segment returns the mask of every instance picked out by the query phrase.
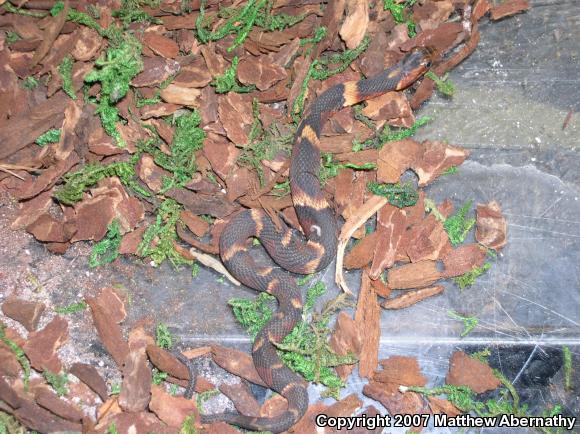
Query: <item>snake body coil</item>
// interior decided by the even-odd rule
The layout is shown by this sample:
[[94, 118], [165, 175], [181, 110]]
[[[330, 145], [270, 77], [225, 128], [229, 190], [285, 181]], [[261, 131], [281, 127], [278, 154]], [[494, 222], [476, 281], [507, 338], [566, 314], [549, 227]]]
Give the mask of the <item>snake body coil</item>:
[[307, 383], [285, 366], [277, 354], [275, 343], [281, 342], [292, 330], [300, 319], [303, 307], [301, 293], [294, 280], [289, 274], [278, 268], [257, 266], [249, 250], [249, 237], [257, 237], [275, 262], [284, 269], [293, 273], [308, 274], [324, 269], [336, 255], [338, 228], [337, 220], [321, 189], [319, 180], [320, 162], [319, 139], [324, 117], [330, 113], [383, 93], [406, 88], [425, 72], [429, 65], [430, 55], [426, 49], [415, 49], [402, 61], [372, 78], [336, 85], [322, 93], [312, 104], [300, 123], [295, 136], [291, 159], [290, 174], [290, 187], [295, 210], [304, 235], [292, 230], [282, 221], [280, 230], [264, 211], [255, 209], [239, 212], [229, 223], [220, 238], [220, 252], [222, 260], [229, 271], [243, 284], [259, 291], [265, 291], [277, 298], [279, 304], [277, 312], [255, 337], [252, 353], [255, 367], [265, 384], [288, 400], [288, 410], [274, 418], [252, 417], [236, 414], [224, 414], [205, 416], [202, 421], [221, 420], [252, 430], [279, 432], [286, 430], [296, 423], [306, 412], [308, 405]]

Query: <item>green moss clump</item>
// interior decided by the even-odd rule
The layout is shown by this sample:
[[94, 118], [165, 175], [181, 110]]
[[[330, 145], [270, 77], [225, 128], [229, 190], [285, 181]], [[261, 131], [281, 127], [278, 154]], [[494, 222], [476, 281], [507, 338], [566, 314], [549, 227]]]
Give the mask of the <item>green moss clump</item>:
[[54, 309], [56, 313], [61, 314], [70, 314], [79, 312], [85, 310], [88, 306], [86, 302], [82, 301], [79, 302], [70, 304], [66, 306], [62, 307], [57, 307]]
[[157, 265], [161, 264], [165, 259], [169, 260], [175, 268], [180, 265], [190, 265], [194, 262], [184, 258], [174, 249], [174, 243], [177, 239], [176, 225], [180, 217], [181, 207], [177, 202], [172, 199], [167, 199], [159, 205], [155, 222], [149, 226], [144, 233], [143, 238], [138, 247], [137, 251], [140, 255], [149, 257]]
[[23, 81], [22, 86], [26, 89], [31, 90], [36, 88], [39, 84], [39, 80], [32, 76], [27, 76]]
[[93, 186], [99, 181], [107, 177], [113, 176], [117, 176], [125, 186], [142, 196], [149, 197], [151, 194], [136, 181], [136, 176], [134, 162], [122, 162], [114, 162], [105, 166], [98, 164], [89, 164], [85, 166], [77, 172], [68, 173], [62, 177], [66, 183], [55, 193], [55, 197], [64, 204], [71, 205], [81, 200], [84, 191]]
[[475, 267], [470, 271], [460, 276], [453, 278], [454, 282], [458, 285], [461, 290], [473, 285], [478, 277], [485, 273], [492, 265], [486, 262], [483, 266], [479, 267]]
[[190, 415], [186, 417], [185, 417], [179, 431], [179, 434], [197, 434], [197, 430], [195, 427], [195, 417]]
[[161, 348], [166, 349], [171, 349], [173, 345], [173, 337], [166, 324], [162, 323], [159, 323], [156, 328], [156, 345]]
[[68, 383], [68, 377], [66, 373], [59, 374], [53, 373], [49, 371], [44, 371], [43, 375], [46, 380], [53, 388], [59, 397], [66, 395], [68, 392], [66, 386]]
[[141, 57], [141, 45], [135, 37], [129, 35], [125, 35], [122, 42], [107, 49], [106, 54], [95, 61], [95, 69], [85, 76], [85, 83], [101, 83], [101, 90], [96, 113], [100, 115], [102, 124], [107, 134], [116, 139], [117, 145], [122, 147], [126, 145], [116, 126], [119, 121], [118, 111], [115, 105], [128, 93], [130, 82], [143, 68]]
[[369, 182], [367, 185], [367, 189], [374, 194], [388, 198], [389, 203], [394, 206], [401, 208], [415, 205], [419, 197], [418, 192], [414, 189], [412, 185], [408, 183], [404, 184], [389, 184], [373, 182]]
[[93, 246], [89, 260], [89, 266], [92, 268], [113, 262], [119, 255], [119, 249], [122, 239], [120, 224], [118, 220], [114, 219], [108, 226], [108, 230], [104, 238]]
[[159, 6], [160, 0], [122, 0], [121, 8], [112, 12], [112, 16], [120, 19], [124, 26], [128, 26], [131, 22], [142, 22], [154, 24], [162, 24], [161, 20], [146, 13], [142, 8], [144, 6], [148, 6], [154, 8]]
[[35, 143], [40, 146], [44, 146], [48, 144], [55, 143], [59, 142], [61, 133], [61, 129], [51, 129], [41, 135], [36, 139]]
[[163, 186], [160, 193], [164, 193], [173, 188], [178, 188], [188, 183], [197, 169], [195, 153], [203, 148], [203, 144], [206, 134], [204, 130], [200, 128], [201, 118], [198, 111], [194, 110], [173, 117], [172, 121], [175, 126], [175, 130], [171, 147], [171, 155], [168, 155], [164, 152], [152, 141], [143, 142], [138, 144], [138, 148], [142, 151], [152, 155], [156, 164], [172, 173], [172, 177], [167, 177], [163, 179]]
[[475, 218], [471, 218], [467, 219], [466, 216], [472, 205], [472, 200], [469, 200], [454, 214], [446, 219], [444, 223], [444, 227], [449, 237], [451, 244], [454, 246], [461, 244], [465, 239], [468, 233], [475, 224]]
[[416, 0], [408, 0], [401, 2], [394, 0], [383, 0], [383, 4], [384, 10], [390, 11], [396, 23], [400, 24], [405, 23], [408, 29], [408, 36], [413, 38], [416, 34], [416, 28], [414, 22], [405, 14], [405, 9], [412, 7], [416, 2]]
[[330, 178], [332, 178], [338, 175], [339, 170], [346, 168], [349, 168], [355, 170], [376, 170], [376, 163], [367, 163], [359, 165], [352, 163], [338, 163], [333, 160], [333, 155], [329, 153], [323, 153], [321, 156], [321, 168], [319, 174], [319, 179], [322, 186], [326, 184]]

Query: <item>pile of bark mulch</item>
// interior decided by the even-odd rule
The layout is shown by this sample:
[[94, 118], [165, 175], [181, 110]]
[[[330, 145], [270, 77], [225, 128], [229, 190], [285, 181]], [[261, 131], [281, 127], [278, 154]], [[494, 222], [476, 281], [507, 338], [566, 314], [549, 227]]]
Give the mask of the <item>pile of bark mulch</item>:
[[[166, 374], [165, 381], [183, 387], [192, 387], [197, 394], [215, 390], [216, 386], [181, 362], [175, 354], [159, 347], [143, 325], [136, 325], [124, 339], [121, 325], [126, 316], [125, 301], [113, 288], [104, 288], [96, 297], [87, 298], [96, 332], [124, 378], [119, 392], [109, 392], [105, 381], [94, 366], [78, 362], [66, 368], [59, 357], [58, 350], [68, 339], [68, 324], [63, 317], [57, 316], [41, 330], [35, 330], [45, 308], [41, 304], [11, 298], [2, 304], [4, 314], [20, 322], [30, 332], [26, 340], [13, 328], [2, 326], [0, 350], [0, 410], [12, 415], [23, 425], [38, 432], [75, 431], [106, 433], [113, 425], [118, 433], [135, 432], [177, 433], [186, 426], [210, 433], [240, 432], [221, 421], [201, 426], [197, 401], [184, 396], [171, 394], [163, 386], [152, 384], [152, 367]], [[370, 381], [363, 389], [364, 394], [385, 406], [391, 414], [424, 414], [445, 413], [452, 416], [462, 413], [453, 404], [443, 398], [431, 397], [425, 400], [415, 392], [402, 390], [401, 386], [425, 386], [427, 379], [421, 374], [416, 358], [394, 356], [374, 364], [368, 377]], [[286, 410], [286, 401], [278, 394], [262, 404], [258, 403], [248, 387], [249, 383], [265, 386], [255, 369], [250, 354], [216, 345], [191, 349], [182, 354], [189, 360], [209, 356], [214, 363], [245, 381], [220, 385], [218, 390], [229, 398], [240, 413], [252, 416], [273, 417]], [[452, 356], [445, 384], [470, 387], [477, 394], [496, 389], [500, 384], [488, 365], [457, 351]], [[355, 393], [329, 405], [314, 403], [290, 432], [317, 433], [314, 418], [321, 413], [331, 416], [349, 416], [361, 409], [362, 402]], [[347, 348], [351, 351], [362, 346], [363, 340], [356, 321], [341, 312], [331, 341], [336, 347]], [[56, 373], [67, 378], [59, 384], [48, 376], [38, 376], [34, 371]], [[348, 376], [354, 366], [342, 366], [337, 370], [344, 379]], [[371, 417], [380, 412], [371, 405], [363, 413]], [[381, 431], [360, 429], [359, 433]], [[14, 351], [15, 346], [22, 348], [22, 354]], [[31, 363], [23, 363], [23, 358]]]
[[[300, 231], [287, 188], [290, 144], [300, 110], [331, 85], [375, 74], [395, 63], [416, 46], [430, 46], [438, 56], [433, 71], [439, 78], [469, 56], [480, 40], [478, 21], [487, 15], [496, 20], [528, 9], [525, 0], [511, 0], [494, 6], [486, 0], [427, 0], [406, 6], [402, 19], [373, 1], [276, 1], [267, 9], [264, 2], [208, 2], [201, 18], [200, 2], [163, 1], [156, 7], [143, 6], [136, 21], [117, 11], [130, 2], [50, 2], [29, 0], [0, 3], [0, 187], [21, 203], [11, 229], [28, 231], [51, 252], [62, 254], [76, 241], [100, 241], [112, 236], [112, 225], [117, 223], [118, 253], [150, 256], [155, 263], [164, 259], [201, 260], [223, 273], [216, 255], [219, 236], [228, 219], [241, 208], [262, 208], [274, 216], [278, 213]], [[353, 237], [359, 241], [343, 258], [346, 269], [363, 269], [361, 290], [354, 320], [342, 313], [331, 341], [337, 354], [358, 353], [360, 375], [372, 379], [365, 393], [396, 412], [399, 395], [384, 384], [406, 384], [377, 372], [380, 307], [394, 310], [442, 292], [439, 280], [463, 274], [483, 264], [487, 249], [499, 250], [505, 243], [505, 223], [498, 203], [479, 204], [476, 243], [453, 248], [441, 221], [455, 212], [450, 200], [436, 206], [438, 214], [426, 212], [423, 192], [414, 206], [400, 209], [367, 191], [369, 182], [396, 183], [408, 168], [416, 172], [421, 188], [466, 159], [468, 151], [440, 142], [417, 142], [409, 138], [381, 143], [384, 127], [411, 128], [416, 122], [414, 111], [435, 92], [436, 82], [426, 76], [408, 92], [391, 92], [370, 100], [357, 109], [348, 107], [331, 116], [322, 131], [322, 151], [331, 155], [326, 168], [335, 170], [323, 186], [330, 202], [346, 222], [342, 243]], [[96, 368], [82, 363], [64, 367], [57, 350], [68, 337], [68, 322], [58, 315], [43, 330], [36, 330], [44, 306], [14, 297], [2, 304], [3, 313], [27, 327], [28, 337], [4, 327], [0, 353], [0, 409], [36, 431], [106, 430], [113, 421], [120, 433], [135, 425], [137, 432], [177, 432], [188, 414], [198, 414], [193, 401], [169, 395], [163, 388], [151, 385], [151, 364], [169, 375], [169, 381], [185, 387], [190, 373], [174, 356], [157, 347], [144, 327], [134, 328], [125, 340], [120, 326], [125, 316], [123, 299], [107, 288], [98, 296], [88, 300], [99, 337], [124, 376], [120, 395], [110, 395]], [[210, 356], [217, 364], [251, 382], [261, 384], [248, 355], [216, 346], [193, 350], [188, 356]], [[260, 406], [242, 386], [219, 386], [244, 414], [272, 415], [284, 408], [283, 400], [275, 397]], [[322, 409], [328, 414], [347, 415], [357, 411], [361, 402], [353, 395], [328, 407], [316, 402], [294, 431], [312, 431], [311, 415]], [[139, 48], [133, 64], [117, 65], [118, 80], [102, 75], [124, 44], [122, 35], [130, 35]], [[35, 372], [68, 372], [80, 380], [68, 384], [68, 392], [60, 396]], [[252, 28], [230, 18], [236, 13], [262, 5], [266, 13]], [[203, 44], [199, 24], [215, 31], [229, 26], [238, 32]], [[267, 16], [297, 17], [294, 24], [278, 30], [265, 30], [272, 22]], [[365, 235], [364, 222], [376, 213], [376, 231]], [[212, 424], [208, 432], [236, 431], [222, 424]], [[192, 124], [195, 137], [183, 137], [182, 124]], [[352, 372], [352, 366], [336, 368], [344, 379]], [[197, 393], [215, 387], [199, 379]], [[221, 83], [229, 76], [230, 91], [219, 93]], [[324, 80], [311, 78], [322, 71], [330, 77]], [[33, 373], [27, 385], [22, 379], [28, 377], [28, 362]], [[372, 164], [377, 170], [355, 170]], [[151, 227], [164, 228], [163, 232], [148, 232]], [[130, 87], [121, 85], [129, 73]], [[380, 361], [389, 369], [393, 361]], [[388, 269], [387, 281], [379, 278]], [[403, 393], [401, 400], [413, 400]]]

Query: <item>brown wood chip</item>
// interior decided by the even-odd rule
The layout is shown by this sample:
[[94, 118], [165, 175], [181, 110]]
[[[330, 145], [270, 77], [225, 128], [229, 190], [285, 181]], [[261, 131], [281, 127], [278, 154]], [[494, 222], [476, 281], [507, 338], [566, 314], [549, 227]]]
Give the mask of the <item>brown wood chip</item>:
[[400, 309], [408, 307], [416, 303], [425, 299], [439, 294], [443, 292], [444, 288], [443, 286], [436, 286], [432, 287], [424, 288], [409, 291], [403, 294], [389, 299], [384, 302], [381, 306], [386, 309]]
[[473, 390], [477, 394], [498, 388], [501, 384], [500, 380], [494, 375], [492, 369], [486, 364], [470, 357], [462, 351], [455, 351], [452, 356], [449, 363], [449, 370], [446, 379], [446, 384], [461, 386], [467, 386]]
[[359, 364], [359, 373], [360, 377], [365, 378], [371, 377], [378, 361], [378, 350], [380, 335], [380, 306], [378, 302], [377, 297], [370, 283], [370, 279], [365, 269], [362, 274], [361, 288], [358, 297], [358, 301], [355, 316], [356, 325], [359, 330], [364, 330], [365, 336], [361, 348]]

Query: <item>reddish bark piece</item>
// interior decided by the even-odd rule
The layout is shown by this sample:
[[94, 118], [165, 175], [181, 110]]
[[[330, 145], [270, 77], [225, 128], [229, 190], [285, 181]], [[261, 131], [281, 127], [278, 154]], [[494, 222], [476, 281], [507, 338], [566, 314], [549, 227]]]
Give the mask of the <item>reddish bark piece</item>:
[[361, 239], [348, 253], [345, 257], [344, 263], [345, 269], [359, 269], [364, 267], [370, 263], [373, 258], [376, 246], [380, 238], [379, 233], [375, 231]]
[[427, 382], [427, 378], [423, 375], [421, 373], [420, 367], [416, 358], [408, 356], [391, 356], [391, 357], [379, 361], [379, 362], [383, 369], [375, 372], [372, 378], [373, 381], [384, 383], [393, 383], [398, 385], [413, 386], [425, 386]]
[[[182, 426], [184, 419], [188, 416], [193, 415], [195, 420], [199, 421], [199, 413], [194, 400], [188, 399], [181, 396], [173, 396], [169, 394], [160, 386], [153, 385], [152, 388], [151, 400], [149, 404], [149, 409], [156, 414], [160, 420], [169, 426], [179, 428]], [[196, 423], [197, 428], [201, 428], [201, 424]]]
[[215, 363], [224, 369], [233, 374], [256, 384], [267, 387], [255, 369], [251, 356], [241, 351], [216, 345], [212, 345], [212, 357]]
[[424, 186], [432, 182], [446, 170], [453, 166], [458, 166], [462, 164], [469, 155], [469, 151], [465, 149], [446, 144], [442, 142], [434, 141], [424, 141], [421, 145], [423, 149], [422, 159], [413, 165], [413, 169], [417, 174], [419, 178], [419, 186]]
[[83, 419], [84, 415], [80, 409], [68, 402], [61, 399], [54, 393], [47, 388], [42, 387], [35, 390], [34, 394], [36, 403], [42, 407], [63, 418], [75, 422], [79, 422]]
[[11, 297], [2, 303], [2, 312], [8, 317], [13, 319], [21, 324], [30, 332], [36, 330], [40, 318], [46, 307], [43, 303], [23, 300]]
[[162, 21], [164, 27], [168, 30], [179, 30], [186, 29], [190, 30], [196, 28], [196, 21], [199, 14], [198, 12], [194, 12], [194, 13], [182, 15], [176, 15], [164, 16], [160, 18]]
[[431, 29], [435, 29], [443, 22], [447, 20], [454, 9], [454, 6], [450, 0], [436, 1], [431, 0], [424, 3], [413, 8], [413, 22], [417, 24], [423, 31]]
[[254, 84], [261, 91], [271, 88], [276, 83], [286, 78], [288, 76], [285, 68], [275, 63], [267, 56], [263, 55], [255, 59], [247, 57], [244, 58], [240, 61], [237, 72], [239, 81], [244, 84]]
[[39, 241], [64, 243], [70, 240], [76, 231], [75, 224], [58, 220], [49, 214], [46, 213], [42, 215], [25, 229], [34, 236]]
[[17, 393], [10, 385], [7, 381], [0, 377], [0, 401], [4, 402], [14, 409], [18, 408], [20, 406], [21, 400]]
[[223, 193], [210, 195], [202, 194], [183, 189], [171, 189], [165, 193], [166, 196], [174, 199], [181, 204], [192, 213], [197, 215], [208, 214], [218, 218], [223, 218], [229, 216], [238, 209], [231, 202], [227, 201]]
[[219, 390], [232, 401], [237, 411], [241, 414], [254, 417], [259, 416], [260, 412], [260, 405], [256, 400], [248, 387], [245, 383], [240, 383], [230, 384], [224, 383], [219, 386]]
[[236, 148], [234, 144], [222, 136], [219, 136], [210, 132], [204, 141], [204, 154], [209, 161], [214, 171], [224, 180], [231, 172], [234, 168], [240, 153], [240, 150]]
[[475, 235], [476, 239], [480, 244], [497, 251], [504, 247], [507, 241], [507, 222], [501, 211], [500, 205], [494, 200], [487, 204], [477, 204], [476, 232]]
[[340, 36], [345, 42], [348, 49], [353, 49], [359, 45], [367, 31], [369, 20], [369, 3], [366, 1], [348, 0], [346, 5], [347, 7], [347, 15], [339, 31]]
[[137, 198], [128, 195], [121, 182], [117, 177], [112, 177], [101, 180], [98, 185], [90, 190], [91, 196], [85, 195], [84, 199], [75, 205], [77, 231], [71, 241], [88, 240], [99, 240], [104, 237], [111, 222], [115, 219], [119, 222], [121, 233], [130, 232], [144, 217], [144, 206]]
[[63, 9], [59, 15], [50, 18], [47, 26], [45, 27], [41, 43], [36, 50], [30, 62], [29, 68], [31, 69], [35, 66], [47, 55], [61, 31], [67, 17], [69, 6], [69, 2], [68, 0], [64, 2]]
[[186, 367], [173, 355], [169, 352], [154, 345], [148, 345], [146, 351], [151, 363], [161, 371], [166, 372], [172, 376], [180, 379], [189, 380], [189, 373]]
[[484, 264], [487, 253], [485, 249], [475, 243], [464, 245], [450, 251], [443, 259], [444, 269], [443, 273], [445, 277], [456, 277], [468, 272], [476, 267], [480, 267]]
[[[53, 156], [47, 156], [47, 158], [55, 158], [56, 162], [46, 169], [36, 178], [30, 178], [11, 194], [21, 200], [31, 198], [50, 188], [55, 185], [59, 178], [79, 162], [79, 158], [77, 152], [63, 152], [56, 146], [50, 148], [50, 152], [55, 152]], [[65, 130], [63, 125], [63, 132]]]
[[380, 335], [380, 306], [375, 293], [370, 284], [370, 279], [365, 269], [362, 276], [361, 288], [359, 292], [357, 306], [355, 314], [355, 321], [359, 330], [365, 330], [365, 338], [362, 343], [360, 354], [359, 367], [359, 376], [363, 378], [370, 378], [378, 362], [378, 347]]
[[443, 286], [433, 286], [435, 287], [430, 287], [413, 290], [407, 292], [399, 296], [386, 300], [381, 306], [386, 309], [400, 309], [408, 307], [421, 301], [425, 299], [441, 293], [445, 290]]
[[357, 394], [353, 393], [338, 401], [327, 408], [325, 412], [328, 416], [333, 417], [345, 417], [351, 415], [362, 406], [362, 402]]
[[398, 246], [406, 229], [406, 211], [389, 204], [387, 204], [379, 210], [377, 214], [377, 242], [375, 246], [373, 259], [369, 274], [372, 279], [376, 280], [384, 270], [391, 267], [394, 263]]
[[41, 371], [47, 370], [54, 373], [58, 373], [62, 370], [62, 365], [56, 352], [60, 347], [69, 337], [68, 330], [68, 322], [60, 316], [57, 316], [41, 330], [30, 333], [26, 342], [23, 347], [24, 351], [34, 368]]
[[177, 85], [185, 87], [203, 88], [211, 82], [212, 77], [202, 56], [199, 56], [193, 60], [193, 62], [182, 67], [179, 73], [172, 82]]
[[454, 417], [460, 415], [462, 412], [449, 401], [448, 400], [432, 396], [428, 396], [427, 399], [428, 399], [431, 410], [434, 414], [445, 414], [450, 417]]
[[188, 211], [182, 211], [180, 214], [180, 218], [182, 222], [186, 224], [186, 225], [196, 236], [201, 237], [205, 235], [209, 229], [209, 223], [196, 215]]
[[388, 285], [393, 289], [407, 289], [424, 287], [429, 285], [444, 276], [437, 269], [437, 264], [433, 261], [419, 261], [421, 262], [412, 263], [388, 270]]
[[376, 294], [381, 297], [386, 298], [391, 294], [392, 290], [393, 289], [389, 288], [380, 278], [375, 280], [371, 280], [371, 284]]
[[75, 31], [78, 34], [74, 48], [71, 53], [74, 58], [79, 61], [88, 61], [97, 56], [102, 46], [103, 38], [94, 30], [86, 26], [82, 26]]
[[318, 434], [318, 428], [315, 422], [315, 419], [318, 414], [324, 414], [329, 407], [319, 402], [310, 405], [304, 415], [293, 427], [288, 430], [289, 433], [304, 434]]
[[180, 86], [176, 85], [172, 83], [160, 91], [160, 97], [165, 101], [172, 104], [182, 105], [191, 107], [195, 107], [195, 108], [199, 106], [199, 97], [201, 93], [199, 89]]
[[530, 8], [529, 0], [507, 0], [495, 6], [490, 9], [490, 16], [492, 20], [497, 20], [516, 14], [524, 12]]
[[87, 297], [86, 301], [91, 310], [94, 325], [103, 344], [119, 368], [123, 366], [129, 352], [129, 348], [127, 343], [123, 338], [122, 332], [119, 323], [118, 309], [112, 307], [102, 295], [104, 291], [97, 297]]
[[233, 201], [247, 193], [250, 189], [252, 185], [257, 185], [258, 180], [255, 172], [250, 171], [247, 167], [235, 167], [227, 176], [225, 180], [227, 187], [227, 200]]
[[434, 215], [429, 215], [419, 223], [413, 226], [406, 234], [407, 242], [407, 247], [405, 251], [411, 262], [418, 262], [424, 260], [436, 260], [451, 250], [451, 245], [447, 234], [441, 222], [436, 219]]
[[[345, 312], [341, 312], [337, 317], [335, 327], [329, 341], [329, 345], [336, 354], [341, 355], [345, 355], [351, 353], [359, 357], [363, 346], [363, 335], [358, 327], [357, 323], [347, 314]], [[348, 377], [354, 368], [354, 365], [342, 365], [335, 368], [338, 375], [344, 380]]]
[[226, 132], [229, 139], [236, 145], [241, 146], [248, 144], [249, 140], [249, 134], [254, 121], [252, 113], [252, 102], [249, 96], [240, 94], [230, 91], [227, 95], [219, 97], [218, 109], [219, 117]]
[[177, 61], [158, 56], [153, 57], [143, 57], [143, 71], [138, 74], [131, 82], [132, 85], [136, 87], [145, 87], [158, 85], [180, 71], [180, 66]]
[[15, 378], [20, 376], [22, 369], [20, 364], [14, 353], [7, 345], [0, 341], [0, 375], [2, 375]]
[[163, 186], [163, 177], [170, 178], [171, 176], [170, 172], [155, 164], [154, 159], [150, 154], [143, 153], [136, 166], [135, 169], [137, 175], [152, 191], [159, 192]]
[[142, 241], [144, 232], [147, 228], [145, 225], [123, 235], [119, 249], [119, 254], [132, 254], [137, 255], [139, 246]]
[[146, 105], [140, 109], [141, 119], [147, 119], [163, 117], [171, 115], [181, 108], [181, 105], [177, 104], [161, 103], [156, 103], [158, 104]]
[[103, 402], [107, 400], [108, 395], [107, 390], [107, 385], [95, 367], [84, 363], [74, 363], [69, 370], [69, 373], [76, 376], [78, 378], [99, 396]]
[[496, 389], [501, 385], [500, 381], [493, 373], [492, 369], [485, 363], [470, 357], [465, 353], [461, 351], [455, 351], [451, 357], [449, 365], [449, 370], [446, 379], [446, 384], [461, 386], [466, 386], [472, 389], [477, 394]]
[[178, 56], [179, 52], [179, 47], [177, 43], [173, 40], [162, 35], [158, 33], [152, 32], [145, 32], [143, 39], [144, 44], [157, 54], [166, 58], [174, 59]]
[[18, 419], [18, 421], [30, 429], [40, 432], [78, 432], [82, 431], [82, 425], [76, 422], [72, 422], [60, 417], [45, 409], [33, 402], [25, 399], [21, 399], [19, 408], [14, 412], [14, 416]]
[[398, 183], [401, 175], [409, 168], [413, 166], [420, 157], [422, 149], [420, 144], [413, 140], [405, 139], [405, 140], [386, 143], [379, 152], [379, 157], [377, 163], [378, 168], [377, 175], [377, 181], [387, 183]]
[[37, 219], [48, 211], [53, 203], [52, 196], [52, 191], [46, 191], [27, 201], [21, 203], [18, 215], [11, 225], [11, 229], [16, 230], [22, 229], [32, 224]]
[[145, 410], [149, 404], [151, 392], [151, 369], [148, 364], [146, 352], [147, 345], [154, 345], [154, 339], [146, 333], [142, 327], [138, 327], [129, 333], [129, 352], [122, 370], [123, 372], [123, 380], [121, 390], [119, 397], [119, 404], [122, 409], [129, 412], [137, 412]]

